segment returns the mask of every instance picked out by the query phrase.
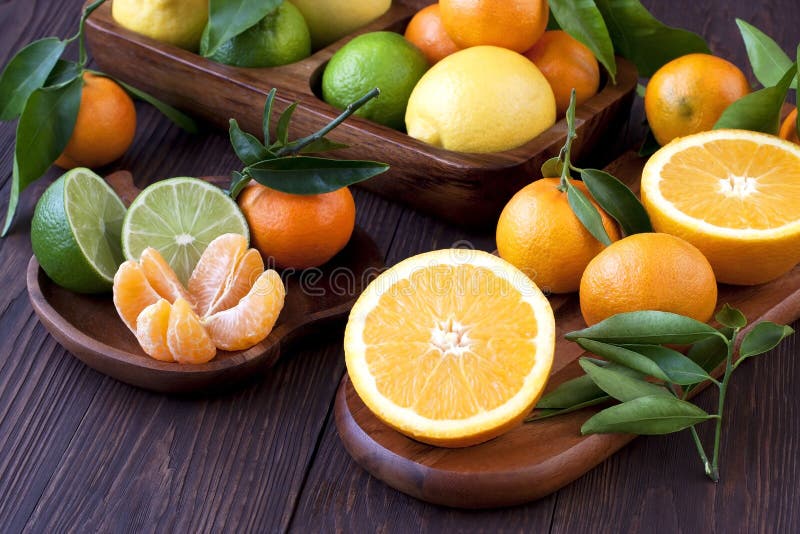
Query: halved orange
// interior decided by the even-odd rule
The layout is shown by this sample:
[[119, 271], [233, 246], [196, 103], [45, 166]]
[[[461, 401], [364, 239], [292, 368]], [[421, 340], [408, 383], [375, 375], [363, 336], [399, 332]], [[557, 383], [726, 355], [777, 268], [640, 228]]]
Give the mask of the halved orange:
[[770, 135], [742, 130], [713, 130], [677, 139], [659, 150], [647, 163], [643, 171], [641, 189], [642, 199], [656, 231], [673, 234], [695, 245], [709, 260], [718, 281], [733, 284], [754, 285], [772, 280], [791, 270], [800, 260], [800, 146]]
[[355, 389], [368, 408], [387, 425], [417, 440], [439, 446], [460, 447], [481, 443], [505, 432], [521, 422], [534, 406], [546, 385], [553, 359], [555, 335], [554, 317], [549, 303], [537, 286], [519, 270], [504, 260], [484, 252], [471, 250], [440, 250], [418, 255], [401, 262], [385, 272], [369, 285], [352, 309], [346, 329], [344, 347], [348, 373]]
[[122, 263], [115, 274], [113, 284], [113, 302], [121, 318], [128, 328], [136, 335], [136, 322], [139, 315], [146, 307], [159, 301], [161, 297], [151, 286], [139, 264], [131, 259]]

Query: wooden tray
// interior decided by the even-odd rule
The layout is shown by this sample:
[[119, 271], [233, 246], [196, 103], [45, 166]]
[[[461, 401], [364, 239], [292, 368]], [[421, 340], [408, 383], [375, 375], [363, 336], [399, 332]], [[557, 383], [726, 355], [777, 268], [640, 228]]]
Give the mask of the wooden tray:
[[[385, 483], [416, 498], [433, 503], [462, 508], [483, 508], [515, 505], [537, 499], [553, 492], [583, 475], [636, 437], [629, 434], [579, 435], [582, 424], [602, 408], [592, 408], [524, 425], [487, 443], [463, 449], [443, 449], [419, 443], [387, 427], [377, 420], [358, 397], [346, 375], [336, 396], [335, 417], [337, 429], [345, 447], [358, 464]], [[750, 287], [720, 286], [719, 304], [728, 303], [742, 310], [752, 325], [762, 319], [788, 324], [800, 318], [800, 266], [781, 278], [763, 286]], [[557, 337], [555, 359], [547, 391], [583, 373], [576, 361], [584, 353], [579, 346], [564, 339], [563, 334], [586, 326], [580, 314], [577, 295], [550, 298], [556, 315]], [[638, 182], [644, 161], [631, 154], [614, 163], [610, 171], [630, 185]]]
[[[287, 345], [329, 321], [344, 318], [367, 283], [376, 277], [384, 267], [382, 253], [366, 233], [357, 227], [348, 246], [310, 278], [299, 273], [283, 277], [287, 290], [285, 305], [272, 332], [264, 341], [245, 351], [231, 352], [220, 351], [211, 362], [200, 365], [185, 365], [157, 361], [144, 353], [135, 338], [118, 316], [110, 295], [81, 295], [62, 288], [51, 281], [39, 265], [35, 257], [31, 257], [27, 271], [27, 287], [31, 303], [42, 324], [59, 343], [87, 365], [118, 380], [143, 388], [166, 393], [206, 392], [227, 388], [252, 377], [274, 365]], [[127, 205], [135, 197], [137, 191], [128, 172], [121, 172], [109, 177], [108, 181]], [[207, 178], [219, 184], [227, 183], [229, 177]], [[346, 280], [342, 273], [352, 273]]]
[[[299, 101], [292, 137], [306, 135], [321, 128], [340, 113], [316, 96], [324, 67], [332, 55], [355, 35], [376, 30], [402, 31], [416, 10], [432, 2], [424, 0], [396, 0], [386, 14], [357, 32], [315, 53], [305, 60], [281, 67], [249, 69], [230, 67], [207, 60], [197, 55], [150, 39], [126, 30], [113, 22], [109, 2], [98, 8], [87, 21], [86, 33], [94, 58], [103, 71], [228, 130], [228, 118], [236, 118], [244, 129], [259, 136], [264, 101], [271, 87], [279, 88], [274, 108], [280, 113], [292, 102]], [[336, 157], [352, 159], [371, 159], [390, 163], [392, 170], [362, 184], [365, 188], [461, 225], [492, 225], [508, 199], [537, 175], [542, 163], [559, 152], [565, 141], [566, 125], [564, 119], [527, 144], [506, 152], [485, 155], [463, 154], [435, 148], [413, 139], [401, 132], [354, 117], [335, 130], [331, 137], [352, 147], [335, 153]], [[602, 160], [601, 166], [615, 157], [614, 146], [627, 121], [637, 82], [636, 68], [629, 62], [618, 57], [617, 86], [606, 83], [600, 92], [577, 110], [576, 121], [579, 136], [573, 147], [573, 161]]]

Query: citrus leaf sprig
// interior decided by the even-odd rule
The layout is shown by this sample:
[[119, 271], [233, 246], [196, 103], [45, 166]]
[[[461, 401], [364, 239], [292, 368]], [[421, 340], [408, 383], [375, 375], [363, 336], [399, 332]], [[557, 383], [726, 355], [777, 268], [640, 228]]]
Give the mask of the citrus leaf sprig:
[[[706, 474], [716, 483], [719, 479], [719, 455], [725, 399], [729, 382], [733, 373], [745, 360], [768, 352], [794, 332], [790, 327], [764, 321], [757, 324], [744, 336], [739, 335], [748, 323], [742, 312], [726, 304], [714, 317], [721, 326], [716, 328], [684, 316], [660, 311], [644, 311], [618, 314], [588, 328], [566, 334], [566, 338], [577, 343], [587, 351], [606, 360], [583, 357], [578, 360], [586, 374], [564, 383], [540, 399], [535, 412], [526, 422], [532, 422], [615, 400], [621, 402], [599, 412], [587, 420], [581, 428], [581, 434], [610, 433], [627, 433], [645, 435], [661, 435], [689, 429]], [[706, 381], [714, 384], [719, 390], [717, 411], [712, 415], [686, 400], [691, 391]], [[707, 455], [695, 426], [709, 420], [715, 421], [715, 434], [711, 458]], [[725, 367], [721, 381], [715, 379], [709, 374], [723, 363]], [[692, 345], [685, 355], [667, 345]], [[741, 336], [738, 358], [735, 349]]]
[[209, 19], [204, 31], [200, 53], [205, 57], [212, 57], [219, 47], [256, 24], [281, 4], [283, 0], [209, 0]]
[[575, 215], [589, 232], [599, 241], [605, 245], [610, 245], [611, 241], [603, 225], [600, 213], [581, 190], [575, 187], [570, 176], [570, 171], [578, 173], [595, 202], [618, 223], [626, 235], [653, 231], [649, 216], [640, 202], [628, 187], [609, 173], [598, 169], [581, 169], [571, 164], [571, 155], [572, 145], [577, 136], [575, 123], [576, 93], [573, 88], [566, 116], [568, 131], [566, 143], [557, 157], [552, 158], [545, 162], [541, 170], [543, 178], [558, 177], [561, 181], [559, 188], [562, 192], [566, 192], [569, 204]]
[[[20, 193], [46, 172], [64, 150], [76, 124], [83, 85], [83, 77], [88, 59], [85, 43], [84, 32], [86, 19], [106, 0], [97, 0], [84, 8], [76, 34], [64, 40], [54, 37], [47, 37], [30, 43], [13, 56], [0, 75], [0, 121], [10, 121], [18, 118], [9, 202], [1, 236], [6, 236], [15, 215]], [[193, 120], [176, 109], [129, 85], [115, 80], [131, 94], [153, 105], [179, 126], [190, 132], [199, 130]], [[68, 45], [77, 40], [79, 47], [78, 62], [61, 59]], [[109, 76], [96, 71], [88, 71], [98, 75]]]
[[314, 134], [289, 142], [289, 125], [298, 103], [290, 104], [279, 118], [276, 128], [276, 139], [271, 143], [270, 128], [273, 104], [277, 90], [272, 88], [267, 97], [262, 118], [263, 143], [254, 136], [242, 130], [235, 119], [230, 119], [229, 139], [235, 152], [245, 166], [243, 170], [233, 172], [229, 192], [230, 196], [235, 199], [251, 179], [270, 188], [290, 194], [309, 195], [327, 193], [371, 178], [388, 170], [388, 164], [373, 161], [351, 160], [339, 160], [301, 155], [326, 152], [348, 147], [324, 137], [370, 100], [378, 96], [380, 91], [374, 88], [356, 101], [348, 105], [342, 113]]

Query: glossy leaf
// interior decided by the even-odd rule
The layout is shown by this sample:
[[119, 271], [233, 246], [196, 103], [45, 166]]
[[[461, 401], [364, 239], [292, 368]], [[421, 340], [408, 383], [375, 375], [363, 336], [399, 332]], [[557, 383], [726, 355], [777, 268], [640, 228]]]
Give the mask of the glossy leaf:
[[525, 420], [526, 423], [534, 422], [553, 417], [567, 414], [589, 407], [601, 404], [612, 400], [612, 397], [602, 394], [602, 395], [578, 404], [573, 405], [569, 407], [561, 409], [551, 409], [537, 410], [534, 414]]
[[727, 108], [714, 126], [714, 129], [741, 129], [761, 132], [774, 135], [778, 133], [780, 125], [780, 114], [790, 86], [797, 72], [797, 67], [794, 63], [785, 73], [777, 85], [759, 90], [749, 94], [736, 101]]
[[649, 217], [642, 204], [628, 187], [609, 173], [594, 169], [584, 169], [581, 173], [582, 179], [595, 201], [612, 217], [617, 221], [625, 234], [630, 235], [638, 233], [652, 232], [653, 230]]
[[639, 311], [618, 314], [608, 318], [603, 321], [585, 329], [568, 333], [565, 337], [570, 340], [582, 338], [616, 344], [688, 344], [712, 337], [723, 337], [720, 332], [708, 325], [687, 317], [672, 313], [657, 311]]
[[759, 82], [765, 87], [772, 87], [778, 84], [786, 71], [791, 67], [792, 63], [790, 58], [773, 39], [754, 26], [737, 17], [736, 21], [745, 45], [750, 63], [754, 73]]
[[632, 400], [636, 398], [647, 396], [667, 396], [672, 397], [672, 394], [664, 388], [641, 379], [630, 377], [622, 373], [618, 373], [610, 369], [604, 368], [582, 358], [578, 361], [586, 373], [598, 387], [617, 400], [624, 402]]
[[200, 51], [203, 56], [208, 57], [212, 56], [220, 46], [254, 25], [279, 6], [282, 0], [209, 0], [209, 20], [205, 29]]
[[687, 353], [687, 357], [693, 361], [706, 371], [710, 373], [718, 367], [727, 358], [728, 350], [728, 345], [722, 336], [714, 336], [695, 342]]
[[607, 25], [612, 41], [617, 53], [630, 60], [636, 65], [640, 76], [649, 77], [664, 64], [678, 57], [691, 53], [710, 53], [707, 44], [699, 35], [682, 29], [668, 27], [653, 17], [638, 0], [597, 0], [597, 5]]
[[567, 381], [561, 384], [555, 389], [542, 397], [536, 405], [536, 409], [554, 409], [558, 410], [568, 408], [591, 400], [605, 395], [602, 389], [600, 389], [588, 375], [582, 375], [573, 379]]
[[324, 137], [313, 141], [309, 144], [300, 149], [299, 154], [311, 154], [328, 152], [347, 148], [350, 146], [348, 145], [336, 142]]
[[229, 196], [235, 200], [241, 192], [247, 185], [251, 181], [250, 177], [237, 171], [232, 171], [231, 176], [231, 181], [229, 189]]
[[[625, 348], [589, 339], [579, 338], [575, 340], [581, 347], [595, 355], [600, 356], [614, 362], [649, 376], [662, 380], [668, 380], [668, 376], [661, 369], [656, 363], [641, 354]], [[609, 394], [613, 394], [606, 390]]]
[[739, 349], [740, 360], [766, 353], [774, 348], [784, 339], [795, 332], [791, 327], [767, 321], [756, 324], [753, 329], [744, 336]]
[[605, 68], [609, 74], [615, 84], [617, 69], [612, 39], [603, 17], [595, 2], [591, 0], [550, 0], [551, 19], [555, 19], [559, 27], [576, 39], [586, 45]]
[[30, 43], [19, 51], [9, 62], [0, 76], [0, 120], [5, 121], [12, 120], [20, 116], [28, 99], [34, 91], [44, 86], [47, 79], [65, 49], [66, 42], [54, 37], [49, 37]]
[[734, 329], [739, 329], [744, 328], [747, 324], [746, 318], [740, 310], [732, 307], [726, 303], [720, 311], [715, 315], [715, 319], [721, 324]]
[[81, 78], [76, 78], [67, 84], [50, 88], [40, 88], [34, 91], [28, 99], [17, 126], [15, 154], [15, 172], [12, 176], [13, 181], [9, 206], [2, 234], [5, 235], [10, 226], [18, 200], [17, 196], [31, 183], [40, 177], [47, 170], [63, 151], [69, 140], [75, 125], [80, 104], [83, 83]]
[[262, 127], [264, 142], [264, 146], [268, 146], [271, 144], [270, 139], [270, 128], [273, 104], [277, 91], [276, 87], [270, 90], [267, 96], [262, 117]]
[[707, 372], [696, 363], [683, 354], [675, 350], [658, 345], [627, 345], [626, 348], [638, 353], [652, 360], [669, 377], [669, 382], [683, 386], [695, 384], [702, 382], [711, 378]]
[[296, 102], [289, 105], [281, 115], [278, 122], [276, 134], [277, 138], [275, 145], [280, 147], [288, 145], [289, 127], [292, 116], [297, 106]]
[[78, 63], [72, 61], [62, 60], [58, 60], [58, 61], [50, 73], [44, 85], [47, 87], [53, 87], [68, 83], [78, 76], [82, 75], [83, 69]]
[[707, 413], [693, 404], [671, 397], [661, 396], [638, 397], [632, 400], [603, 410], [585, 422], [581, 429], [582, 434], [609, 433], [627, 433], [643, 435], [660, 435], [676, 432], [690, 427], [696, 424], [716, 417]]
[[[194, 134], [199, 133], [200, 129], [198, 125], [192, 118], [175, 108], [159, 100], [151, 95], [116, 78], [111, 78], [133, 96], [151, 105], [157, 109], [172, 122], [187, 132]], [[95, 74], [110, 77], [102, 73], [93, 71]]]
[[542, 165], [541, 169], [541, 173], [543, 178], [557, 178], [561, 177], [564, 165], [559, 157], [554, 157], [549, 159]]
[[267, 148], [262, 145], [260, 141], [250, 134], [242, 131], [235, 119], [229, 119], [229, 135], [231, 144], [238, 158], [247, 166], [254, 164], [272, 157]]
[[573, 212], [583, 225], [592, 235], [596, 239], [607, 246], [612, 243], [603, 225], [601, 216], [594, 204], [592, 204], [583, 192], [572, 185], [568, 178], [567, 197], [570, 206]]
[[334, 160], [304, 156], [284, 157], [260, 162], [248, 168], [246, 173], [261, 184], [286, 193], [306, 195], [330, 192], [365, 180], [389, 170], [388, 164], [370, 161]]

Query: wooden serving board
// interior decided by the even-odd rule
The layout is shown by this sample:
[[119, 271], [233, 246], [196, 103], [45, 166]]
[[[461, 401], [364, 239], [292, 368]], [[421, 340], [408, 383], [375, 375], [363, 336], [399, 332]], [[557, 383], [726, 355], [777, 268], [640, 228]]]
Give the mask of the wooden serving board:
[[[367, 233], [356, 228], [350, 241], [343, 251], [319, 269], [282, 276], [287, 289], [285, 304], [273, 330], [267, 338], [248, 350], [233, 352], [219, 351], [213, 361], [200, 365], [186, 365], [156, 361], [144, 353], [133, 335], [118, 316], [110, 295], [83, 295], [74, 293], [55, 284], [40, 267], [35, 257], [31, 257], [27, 272], [27, 287], [31, 303], [41, 322], [57, 341], [85, 364], [116, 379], [142, 388], [169, 393], [207, 392], [224, 389], [256, 376], [275, 364], [288, 344], [320, 327], [323, 323], [344, 318], [368, 282], [375, 278], [384, 267], [382, 254]], [[107, 177], [108, 181], [127, 205], [138, 193], [129, 172], [119, 172]], [[229, 181], [228, 177], [207, 177], [207, 181], [221, 185]]]
[[[582, 423], [603, 408], [591, 408], [521, 426], [489, 442], [464, 449], [446, 449], [419, 443], [389, 428], [375, 418], [359, 398], [346, 375], [338, 391], [335, 404], [335, 421], [342, 442], [355, 461], [375, 477], [409, 495], [432, 503], [461, 508], [484, 508], [516, 505], [543, 497], [579, 478], [636, 437], [629, 434], [580, 435]], [[742, 310], [752, 325], [763, 319], [787, 325], [800, 318], [800, 265], [788, 274], [770, 283], [752, 287], [720, 286], [718, 304], [728, 303]], [[566, 341], [563, 334], [586, 327], [580, 313], [577, 295], [550, 298], [556, 317], [557, 340], [554, 363], [546, 392], [583, 373], [576, 361], [584, 352], [577, 344]], [[610, 172], [633, 187], [637, 186], [644, 160], [632, 153], [618, 160], [609, 168]], [[712, 374], [720, 376], [722, 368]]]
[[[297, 137], [317, 131], [340, 113], [319, 98], [322, 73], [331, 56], [357, 34], [380, 30], [403, 32], [408, 21], [418, 9], [433, 2], [422, 0], [395, 0], [387, 13], [369, 25], [299, 62], [275, 68], [235, 68], [215, 63], [196, 54], [161, 43], [126, 30], [113, 21], [109, 2], [98, 8], [87, 21], [86, 34], [94, 58], [103, 71], [155, 96], [227, 130], [229, 118], [236, 118], [244, 130], [260, 137], [262, 112], [266, 96], [273, 87], [278, 88], [274, 111], [281, 112], [292, 102], [299, 102], [293, 121], [292, 137]], [[370, 159], [390, 163], [391, 171], [360, 184], [364, 188], [461, 225], [492, 225], [508, 199], [530, 181], [547, 159], [558, 154], [565, 141], [567, 129], [563, 119], [535, 139], [516, 149], [494, 154], [463, 154], [435, 148], [397, 131], [357, 117], [351, 117], [331, 134], [332, 138], [351, 147], [332, 154], [345, 159]], [[628, 61], [618, 57], [617, 86], [605, 80], [600, 92], [577, 109], [576, 118], [578, 137], [572, 148], [573, 161], [609, 161], [615, 157], [616, 142], [627, 122], [638, 79], [635, 67]]]

